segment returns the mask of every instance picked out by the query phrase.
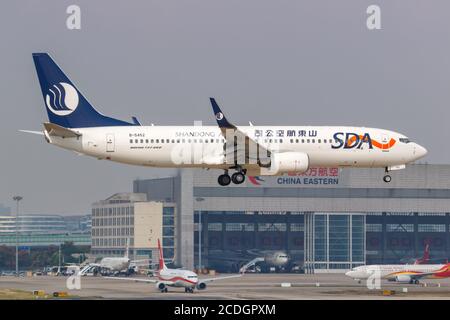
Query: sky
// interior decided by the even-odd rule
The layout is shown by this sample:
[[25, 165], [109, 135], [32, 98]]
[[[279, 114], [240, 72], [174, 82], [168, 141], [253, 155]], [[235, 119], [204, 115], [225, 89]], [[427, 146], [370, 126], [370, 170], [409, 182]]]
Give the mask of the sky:
[[[446, 143], [450, 133], [450, 21], [450, 0], [390, 0], [304, 0], [189, 0], [144, 0], [140, 1], [82, 0], [2, 0], [0, 6], [0, 29], [1, 49], [0, 62], [1, 126], [0, 203], [14, 208], [13, 195], [22, 195], [21, 212], [33, 213], [72, 214], [88, 213], [92, 203], [118, 192], [132, 192], [132, 181], [137, 178], [163, 177], [174, 174], [173, 170], [136, 167], [93, 159], [47, 144], [42, 137], [21, 133], [19, 129], [40, 130], [47, 117], [31, 56], [31, 52], [48, 52], [95, 107], [104, 114], [125, 120], [137, 115], [142, 124], [169, 125], [190, 125], [198, 119], [205, 124], [215, 124], [208, 98], [216, 97], [228, 119], [243, 126], [250, 121], [255, 125], [341, 125], [378, 127], [401, 132], [428, 149], [428, 156], [422, 160], [429, 163], [450, 163], [450, 149]], [[69, 30], [66, 26], [67, 6], [77, 4], [81, 10], [81, 30]], [[366, 7], [375, 3], [381, 8], [381, 30], [368, 30]]]

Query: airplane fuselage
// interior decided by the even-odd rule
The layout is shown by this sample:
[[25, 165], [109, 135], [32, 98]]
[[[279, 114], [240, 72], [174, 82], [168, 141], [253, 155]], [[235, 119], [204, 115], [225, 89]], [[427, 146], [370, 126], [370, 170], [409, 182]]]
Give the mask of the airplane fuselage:
[[[65, 137], [46, 135], [47, 141], [58, 146], [100, 159], [104, 159], [127, 164], [155, 167], [193, 167], [225, 169], [231, 167], [224, 152], [225, 137], [217, 126], [119, 126], [113, 127], [71, 128], [82, 135], [79, 137]], [[343, 127], [307, 126], [303, 127], [285, 126], [248, 126], [239, 128], [260, 145], [274, 152], [295, 152], [307, 154], [309, 167], [388, 167], [395, 168], [420, 158], [426, 154], [426, 150], [419, 145], [408, 140], [404, 135], [388, 130], [360, 127]], [[258, 164], [242, 164], [255, 175], [261, 175]]]
[[350, 271], [345, 274], [354, 279], [360, 280], [367, 279], [372, 276], [377, 275], [382, 279], [392, 280], [396, 280], [396, 278], [401, 277], [419, 276], [422, 274], [427, 274], [422, 278], [444, 278], [450, 276], [448, 269], [445, 264], [432, 264], [428, 265], [374, 265], [355, 267]]

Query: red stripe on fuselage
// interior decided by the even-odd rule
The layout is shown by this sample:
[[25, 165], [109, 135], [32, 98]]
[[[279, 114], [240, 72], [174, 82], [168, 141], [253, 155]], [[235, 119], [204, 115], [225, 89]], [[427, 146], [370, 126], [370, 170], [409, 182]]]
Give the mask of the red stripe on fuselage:
[[158, 275], [158, 279], [162, 281], [170, 281], [174, 282], [178, 281], [182, 281], [195, 285], [197, 282], [192, 281], [182, 277], [177, 277], [177, 276], [172, 278], [164, 279], [163, 277], [159, 276]]

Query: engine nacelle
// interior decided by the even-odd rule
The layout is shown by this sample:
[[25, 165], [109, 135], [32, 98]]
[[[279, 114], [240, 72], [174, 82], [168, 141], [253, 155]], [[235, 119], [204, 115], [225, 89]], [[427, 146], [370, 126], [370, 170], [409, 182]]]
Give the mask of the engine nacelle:
[[156, 284], [156, 288], [161, 291], [165, 289], [166, 287], [165, 283], [161, 282], [157, 282]]
[[302, 152], [285, 152], [277, 153], [273, 152], [271, 155], [271, 163], [270, 168], [261, 168], [261, 175], [281, 175], [288, 172], [296, 172], [301, 173], [307, 171], [309, 167], [309, 158], [307, 154]]
[[205, 290], [207, 286], [205, 282], [199, 282], [196, 286], [197, 289], [200, 290]]
[[409, 283], [413, 280], [412, 279], [410, 276], [406, 275], [399, 275], [395, 277], [395, 280], [396, 282]]

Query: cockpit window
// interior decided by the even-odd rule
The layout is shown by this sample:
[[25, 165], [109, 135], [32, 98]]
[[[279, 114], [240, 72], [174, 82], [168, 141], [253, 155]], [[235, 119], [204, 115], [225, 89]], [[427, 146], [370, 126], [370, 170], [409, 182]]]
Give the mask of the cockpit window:
[[403, 143], [410, 143], [411, 141], [407, 138], [399, 138], [399, 141]]

